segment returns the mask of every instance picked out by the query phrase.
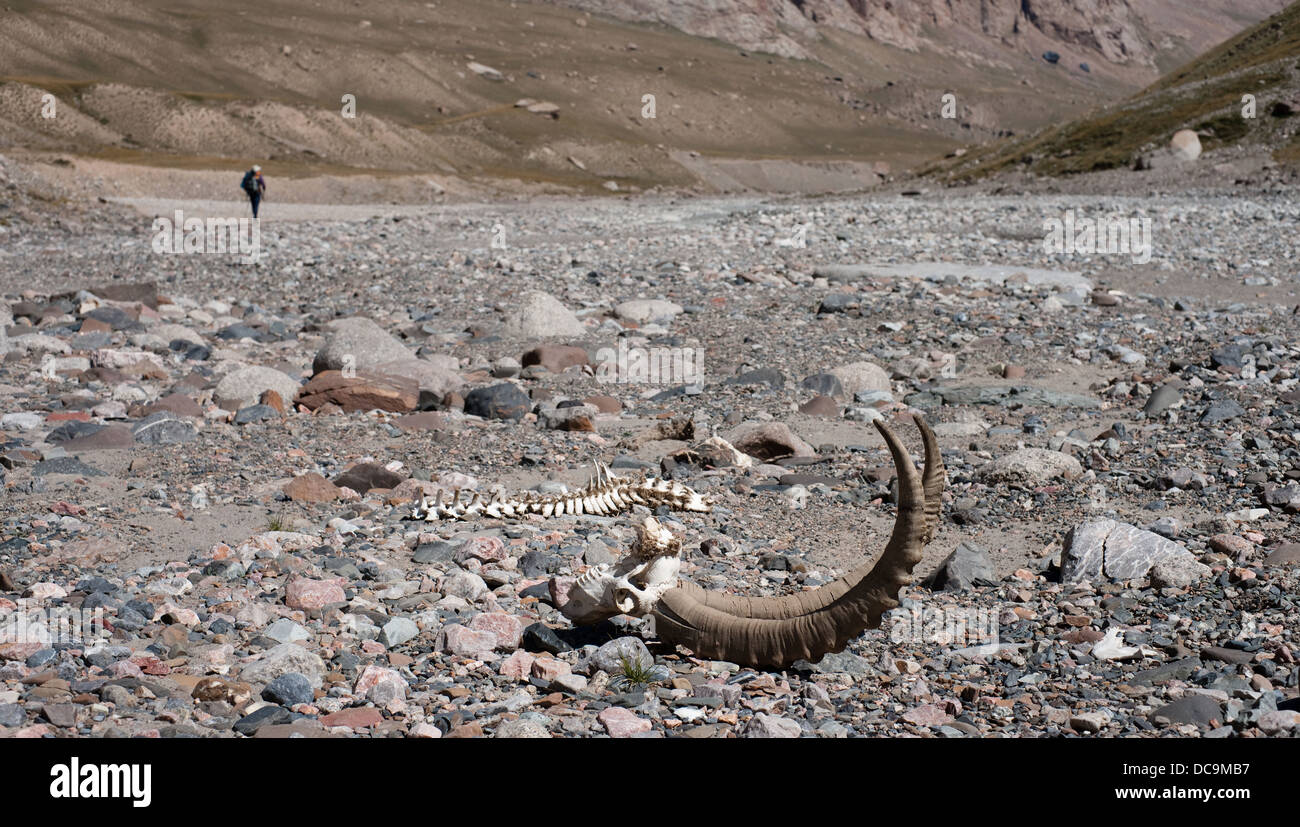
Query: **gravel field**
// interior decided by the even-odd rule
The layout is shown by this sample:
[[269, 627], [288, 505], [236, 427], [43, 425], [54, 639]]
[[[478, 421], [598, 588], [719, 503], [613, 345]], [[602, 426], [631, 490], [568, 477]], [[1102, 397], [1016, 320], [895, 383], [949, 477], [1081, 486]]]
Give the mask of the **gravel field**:
[[[0, 737], [147, 735], [428, 737], [1293, 736], [1300, 733], [1297, 598], [1300, 546], [1300, 329], [1293, 190], [1244, 195], [1240, 187], [1161, 197], [955, 191], [814, 199], [540, 199], [511, 204], [266, 211], [257, 257], [228, 252], [156, 253], [153, 219], [190, 203], [97, 204], [59, 212], [13, 197], [0, 233]], [[708, 589], [769, 596], [820, 586], [880, 552], [894, 520], [894, 472], [873, 420], [890, 422], [919, 460], [914, 414], [935, 426], [947, 471], [942, 519], [899, 609], [837, 654], [772, 674], [662, 646], [649, 619], [623, 617], [575, 629], [558, 609], [575, 576], [627, 553], [642, 513], [445, 521], [410, 519], [421, 496], [457, 490], [555, 493], [583, 486], [596, 462], [677, 480], [713, 500], [713, 511], [657, 514], [684, 543], [682, 576]], [[1111, 215], [1146, 223], [1151, 254], [1044, 252], [1045, 221], [1104, 220]], [[61, 634], [52, 618], [100, 611], [103, 638]], [[193, 206], [192, 218], [241, 214], [217, 202]], [[22, 174], [0, 163], [0, 185]]]

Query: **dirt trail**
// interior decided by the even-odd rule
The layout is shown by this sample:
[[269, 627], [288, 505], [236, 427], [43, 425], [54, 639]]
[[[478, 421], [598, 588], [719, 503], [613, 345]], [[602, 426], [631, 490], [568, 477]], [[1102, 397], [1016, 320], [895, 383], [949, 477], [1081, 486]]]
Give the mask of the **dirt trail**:
[[[362, 221], [377, 217], [397, 215], [418, 215], [428, 211], [425, 207], [402, 205], [368, 204], [326, 204], [277, 202], [269, 199], [263, 201], [258, 216], [268, 221]], [[181, 210], [188, 217], [206, 218], [213, 217], [241, 217], [250, 215], [248, 200], [228, 201], [152, 198], [109, 198], [108, 201], [129, 206], [146, 215], [171, 216], [174, 211]]]

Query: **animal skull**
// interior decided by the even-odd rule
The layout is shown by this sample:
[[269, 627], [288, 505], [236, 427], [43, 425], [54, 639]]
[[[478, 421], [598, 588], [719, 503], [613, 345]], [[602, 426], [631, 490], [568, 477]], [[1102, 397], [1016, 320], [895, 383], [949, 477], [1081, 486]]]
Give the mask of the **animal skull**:
[[614, 564], [604, 564], [590, 568], [578, 578], [569, 593], [569, 600], [560, 608], [564, 615], [579, 624], [591, 624], [619, 615], [642, 616], [651, 613], [664, 593], [678, 585], [678, 574], [681, 563], [681, 541], [652, 517], [647, 517], [641, 526], [637, 526], [638, 540], [632, 551]]

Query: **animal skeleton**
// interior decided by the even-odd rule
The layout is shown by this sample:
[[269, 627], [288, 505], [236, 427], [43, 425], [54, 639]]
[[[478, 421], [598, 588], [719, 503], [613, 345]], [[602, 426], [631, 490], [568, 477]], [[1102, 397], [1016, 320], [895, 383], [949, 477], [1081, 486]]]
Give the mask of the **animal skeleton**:
[[680, 543], [663, 538], [668, 532], [649, 521], [641, 527], [634, 552], [613, 565], [596, 566], [578, 579], [561, 611], [577, 623], [589, 623], [619, 614], [654, 615], [657, 635], [668, 644], [680, 644], [702, 658], [718, 659], [764, 668], [786, 669], [799, 658], [815, 663], [829, 652], [838, 652], [865, 629], [878, 627], [884, 613], [898, 606], [899, 589], [911, 583], [911, 571], [920, 560], [923, 547], [933, 536], [939, 516], [945, 471], [935, 436], [929, 426], [918, 417], [925, 455], [924, 473], [918, 474], [910, 456], [891, 429], [878, 419], [875, 423], [892, 456], [898, 475], [898, 508], [894, 530], [880, 558], [814, 590], [773, 597], [749, 597], [709, 591], [678, 577]]
[[526, 492], [522, 498], [505, 496], [503, 492], [498, 492], [489, 500], [485, 500], [480, 492], [474, 492], [462, 501], [460, 489], [456, 489], [448, 500], [443, 500], [443, 493], [440, 489], [432, 503], [424, 496], [412, 513], [412, 518], [432, 522], [441, 519], [469, 520], [481, 516], [497, 518], [520, 518], [529, 514], [538, 514], [544, 517], [585, 514], [610, 515], [630, 511], [634, 505], [644, 505], [652, 509], [663, 504], [680, 511], [708, 512], [712, 508], [706, 499], [690, 488], [676, 481], [645, 477], [629, 478], [617, 476], [605, 465], [597, 463], [595, 476], [582, 490], [558, 495], [542, 495]]

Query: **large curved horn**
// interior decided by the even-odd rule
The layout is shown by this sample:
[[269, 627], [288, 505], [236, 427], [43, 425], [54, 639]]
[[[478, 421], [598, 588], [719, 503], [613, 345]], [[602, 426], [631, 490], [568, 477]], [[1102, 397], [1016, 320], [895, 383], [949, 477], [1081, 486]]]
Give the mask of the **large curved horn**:
[[[825, 608], [870, 574], [877, 562], [869, 559], [856, 569], [815, 590], [778, 597], [750, 597], [709, 591], [685, 580], [678, 587], [702, 605], [740, 617], [778, 619], [798, 616]], [[945, 469], [934, 433], [922, 419], [917, 416], [916, 421], [921, 431], [926, 461], [922, 481], [925, 503], [925, 532], [923, 543], [928, 542], [936, 526], [941, 506]], [[877, 426], [889, 447], [897, 468], [912, 467], [910, 458], [891, 429], [878, 422]], [[895, 534], [900, 529], [896, 523]]]
[[946, 471], [934, 432], [925, 420], [919, 416], [914, 419], [921, 432], [924, 449], [924, 467], [922, 479], [925, 501], [925, 512], [926, 520], [923, 544], [928, 544], [933, 538], [938, 523], [942, 505], [942, 496], [946, 475]]
[[[865, 629], [878, 626], [883, 613], [897, 606], [899, 589], [911, 582], [911, 569], [919, 562], [926, 537], [937, 519], [944, 476], [941, 458], [932, 431], [918, 418], [926, 448], [927, 461], [924, 482], [894, 432], [881, 421], [875, 422], [892, 455], [899, 479], [899, 505], [895, 525], [883, 555], [870, 568], [866, 565], [816, 590], [775, 598], [749, 598], [710, 592], [685, 582], [664, 594], [655, 611], [657, 633], [667, 642], [678, 643], [702, 656], [767, 667], [785, 668], [799, 658], [815, 662], [829, 651], [838, 651]], [[927, 485], [934, 491], [928, 497]]]

